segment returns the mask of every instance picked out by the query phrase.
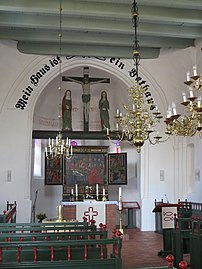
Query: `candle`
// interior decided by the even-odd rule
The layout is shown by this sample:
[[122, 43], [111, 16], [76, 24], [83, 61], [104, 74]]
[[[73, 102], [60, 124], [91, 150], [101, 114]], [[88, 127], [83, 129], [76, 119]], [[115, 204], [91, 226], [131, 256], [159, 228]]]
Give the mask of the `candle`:
[[71, 191], [71, 195], [74, 195], [74, 189], [72, 187]]
[[77, 197], [78, 195], [78, 186], [79, 185], [75, 184], [75, 191]]
[[190, 96], [188, 97], [193, 97], [193, 90], [190, 86], [189, 88], [189, 92]]
[[69, 147], [68, 149], [67, 147], [66, 152], [67, 157], [69, 157]]
[[119, 109], [117, 109], [117, 113], [116, 113], [118, 117], [119, 115]]
[[193, 76], [197, 76], [197, 68], [194, 64], [193, 69]]
[[47, 147], [45, 147], [45, 152], [46, 158], [48, 154], [47, 150]]
[[51, 145], [51, 141], [49, 136], [49, 148]]
[[97, 183], [96, 185], [96, 194], [97, 198], [99, 194], [99, 188], [98, 190], [99, 187]]
[[173, 115], [177, 115], [176, 106], [176, 105], [173, 101], [172, 104]]
[[117, 122], [116, 124], [116, 130], [118, 131], [119, 128], [119, 124]]
[[105, 188], [103, 188], [103, 196], [105, 196]]
[[186, 93], [183, 92], [182, 94], [183, 102], [186, 102], [187, 101], [186, 97]]
[[71, 155], [73, 155], [73, 147], [71, 145]]
[[119, 210], [122, 210], [122, 189], [123, 188], [119, 187]]
[[201, 97], [200, 95], [197, 99], [197, 107], [200, 108], [201, 106]]
[[109, 135], [109, 128], [107, 128], [107, 135]]
[[190, 81], [190, 72], [188, 72], [186, 73], [187, 79], [187, 81]]

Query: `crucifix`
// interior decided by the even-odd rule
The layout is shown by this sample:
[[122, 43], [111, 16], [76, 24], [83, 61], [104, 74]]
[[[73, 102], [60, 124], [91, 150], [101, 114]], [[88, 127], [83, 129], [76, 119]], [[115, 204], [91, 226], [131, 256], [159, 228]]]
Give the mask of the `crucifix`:
[[89, 131], [89, 117], [90, 99], [91, 98], [90, 91], [90, 85], [94, 84], [103, 83], [110, 83], [110, 79], [108, 78], [93, 78], [89, 77], [89, 67], [84, 67], [83, 70], [83, 77], [76, 77], [64, 76], [62, 77], [62, 81], [73, 82], [80, 84], [82, 87], [83, 92], [82, 97], [83, 107], [84, 125], [84, 131], [87, 132]]

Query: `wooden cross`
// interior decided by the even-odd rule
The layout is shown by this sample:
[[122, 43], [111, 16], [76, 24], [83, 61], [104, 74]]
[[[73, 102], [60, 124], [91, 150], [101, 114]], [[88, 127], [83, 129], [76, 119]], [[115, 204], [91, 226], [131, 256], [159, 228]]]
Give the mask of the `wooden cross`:
[[62, 76], [62, 81], [73, 82], [80, 84], [81, 84], [83, 91], [82, 97], [83, 107], [84, 125], [84, 130], [85, 132], [89, 131], [89, 117], [90, 99], [91, 98], [90, 91], [90, 85], [94, 84], [103, 83], [110, 83], [110, 79], [108, 78], [93, 78], [89, 77], [89, 67], [84, 67], [83, 70], [83, 77], [78, 77]]

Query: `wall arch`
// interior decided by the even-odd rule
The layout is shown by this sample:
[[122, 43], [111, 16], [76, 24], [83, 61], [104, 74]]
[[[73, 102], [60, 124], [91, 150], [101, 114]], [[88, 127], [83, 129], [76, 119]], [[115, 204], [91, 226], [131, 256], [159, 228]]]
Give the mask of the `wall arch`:
[[[62, 63], [62, 73], [65, 73], [72, 69], [80, 67], [81, 68], [85, 66], [89, 66], [91, 68], [95, 68], [99, 70], [104, 71], [112, 75], [118, 79], [123, 82], [123, 83], [127, 89], [134, 84], [134, 78], [129, 76], [129, 71], [134, 67], [132, 61], [128, 60], [120, 60], [118, 61], [124, 63], [124, 68], [122, 69], [113, 63], [110, 62], [110, 59], [101, 60], [93, 58], [85, 58], [73, 57], [72, 59], [68, 60], [65, 58]], [[149, 90], [155, 103], [161, 108], [163, 107], [167, 107], [167, 101], [164, 93], [160, 87], [145, 69], [140, 68], [140, 76], [145, 80], [146, 78], [147, 83], [150, 85]], [[33, 117], [34, 109], [36, 104], [38, 99], [39, 101], [40, 96], [46, 86], [50, 84], [53, 79], [57, 78], [59, 71], [56, 67], [52, 72], [47, 75], [45, 80], [42, 81], [37, 91], [32, 98], [30, 105], [30, 113], [31, 113], [30, 117]]]

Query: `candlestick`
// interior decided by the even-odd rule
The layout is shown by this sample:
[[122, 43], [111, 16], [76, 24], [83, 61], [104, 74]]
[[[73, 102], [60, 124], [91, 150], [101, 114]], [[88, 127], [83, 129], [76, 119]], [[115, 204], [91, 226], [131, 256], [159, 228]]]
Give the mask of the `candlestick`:
[[124, 234], [122, 222], [122, 210], [119, 210], [119, 231], [123, 234]]
[[62, 220], [62, 205], [59, 205], [58, 208], [58, 219], [60, 223]]

